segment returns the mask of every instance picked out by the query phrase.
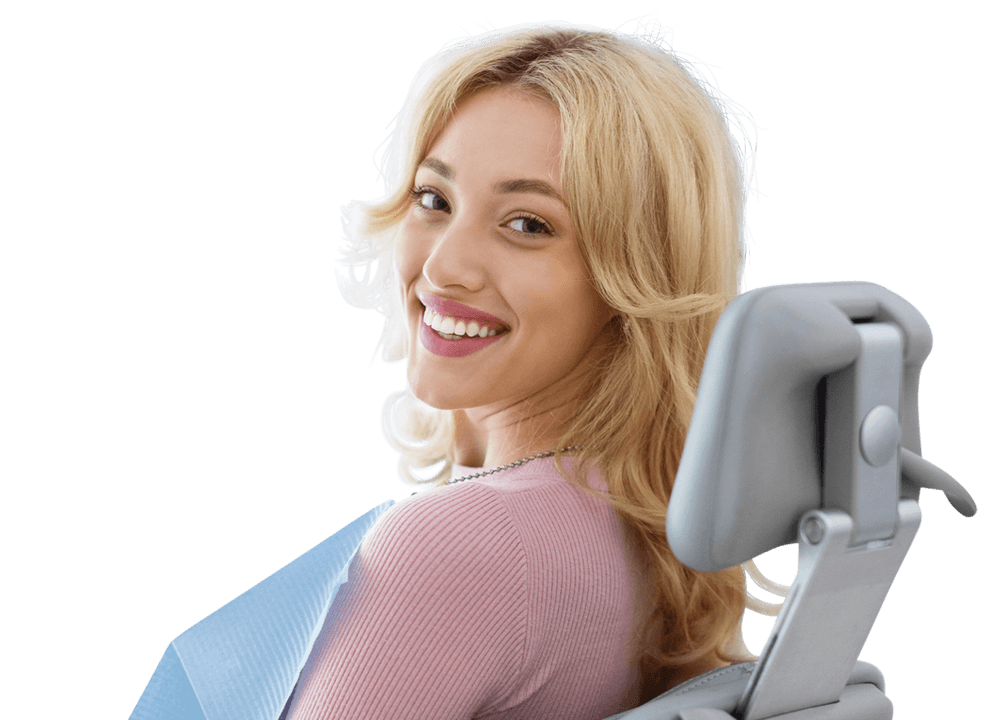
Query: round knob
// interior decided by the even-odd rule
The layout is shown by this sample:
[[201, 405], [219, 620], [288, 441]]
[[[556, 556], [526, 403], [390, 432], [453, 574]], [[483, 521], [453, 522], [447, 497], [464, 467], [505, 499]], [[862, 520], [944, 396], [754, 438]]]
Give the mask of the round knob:
[[825, 526], [818, 517], [809, 517], [804, 519], [801, 525], [801, 532], [811, 545], [819, 544], [825, 534]]
[[862, 422], [860, 432], [860, 448], [863, 457], [868, 464], [876, 468], [884, 466], [896, 455], [901, 438], [901, 432], [896, 412], [888, 406], [880, 405], [869, 412]]

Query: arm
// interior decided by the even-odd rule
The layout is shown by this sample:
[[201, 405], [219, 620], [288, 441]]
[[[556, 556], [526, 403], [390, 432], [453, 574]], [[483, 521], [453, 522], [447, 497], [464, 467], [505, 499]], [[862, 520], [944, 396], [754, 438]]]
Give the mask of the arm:
[[350, 579], [338, 595], [302, 674], [288, 716], [289, 720], [409, 718], [467, 719], [496, 707], [511, 690], [523, 659], [527, 616], [525, 555], [516, 529], [491, 490], [471, 485], [451, 491], [435, 492], [404, 502], [387, 512], [370, 532], [352, 566]]

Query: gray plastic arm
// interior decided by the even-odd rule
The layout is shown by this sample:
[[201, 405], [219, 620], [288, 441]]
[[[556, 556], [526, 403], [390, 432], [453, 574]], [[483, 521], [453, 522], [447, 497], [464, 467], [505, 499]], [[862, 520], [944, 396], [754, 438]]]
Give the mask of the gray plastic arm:
[[971, 517], [976, 513], [977, 507], [970, 493], [956, 480], [947, 473], [918, 455], [905, 448], [901, 448], [901, 474], [910, 482], [922, 488], [942, 490], [953, 507], [965, 517]]

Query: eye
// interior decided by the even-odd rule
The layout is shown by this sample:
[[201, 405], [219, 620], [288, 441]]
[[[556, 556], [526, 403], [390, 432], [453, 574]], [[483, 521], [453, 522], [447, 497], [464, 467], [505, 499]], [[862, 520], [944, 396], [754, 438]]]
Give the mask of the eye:
[[437, 191], [424, 187], [419, 187], [411, 190], [410, 192], [412, 199], [414, 205], [424, 210], [433, 211], [443, 211], [447, 212], [449, 209], [447, 202]]
[[507, 225], [515, 232], [524, 235], [553, 235], [552, 228], [542, 219], [532, 215], [520, 215], [507, 222]]

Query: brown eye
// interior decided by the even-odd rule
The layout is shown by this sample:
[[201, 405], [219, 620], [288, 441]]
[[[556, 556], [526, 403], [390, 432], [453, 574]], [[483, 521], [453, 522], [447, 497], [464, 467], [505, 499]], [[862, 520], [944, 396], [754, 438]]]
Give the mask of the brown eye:
[[421, 208], [426, 210], [437, 211], [446, 211], [449, 209], [446, 201], [434, 191], [424, 188], [418, 188], [411, 191], [411, 195], [415, 204]]
[[517, 217], [511, 220], [508, 224], [513, 231], [522, 234], [529, 235], [552, 234], [551, 229], [547, 223], [539, 218], [525, 215]]

